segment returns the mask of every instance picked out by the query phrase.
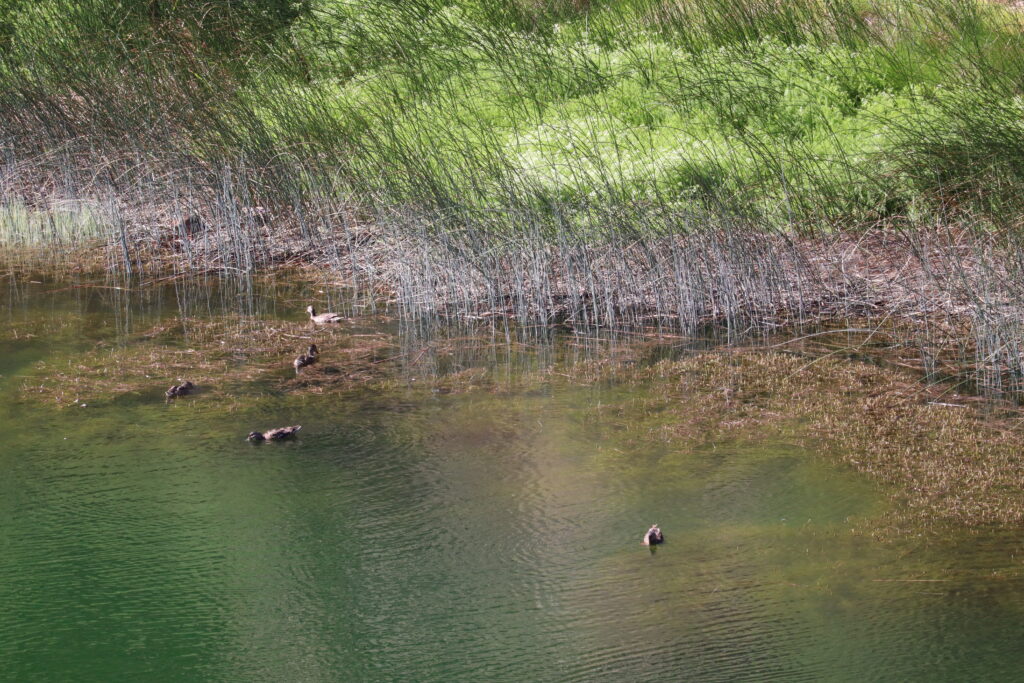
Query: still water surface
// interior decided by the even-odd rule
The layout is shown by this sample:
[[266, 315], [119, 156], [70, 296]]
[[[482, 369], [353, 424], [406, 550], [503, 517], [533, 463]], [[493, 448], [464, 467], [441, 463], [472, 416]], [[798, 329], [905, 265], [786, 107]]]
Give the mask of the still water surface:
[[[40, 363], [65, 364], [74, 352], [180, 314], [182, 292], [166, 288], [126, 298], [106, 290], [20, 285], [6, 288], [1, 323], [13, 329], [36, 323], [49, 332], [29, 339], [5, 333], [0, 344], [0, 677], [5, 680], [440, 681], [1024, 680], [1024, 586], [1019, 571], [1023, 537], [1019, 532], [881, 543], [850, 529], [886, 512], [885, 496], [868, 481], [794, 445], [772, 441], [682, 448], [629, 435], [629, 413], [602, 411], [602, 406], [632, 405], [638, 389], [549, 384], [501, 393], [440, 394], [415, 388], [316, 396], [260, 393], [261, 400], [224, 407], [200, 395], [165, 406], [158, 393], [175, 378], [155, 380], [155, 395], [136, 395], [80, 408], [51, 408], [17, 390]], [[251, 291], [188, 297], [188, 315], [300, 316], [304, 292], [279, 287], [254, 297]], [[254, 446], [242, 440], [250, 429], [302, 423], [298, 441]], [[649, 523], [659, 522], [669, 541], [654, 553], [638, 544]]]

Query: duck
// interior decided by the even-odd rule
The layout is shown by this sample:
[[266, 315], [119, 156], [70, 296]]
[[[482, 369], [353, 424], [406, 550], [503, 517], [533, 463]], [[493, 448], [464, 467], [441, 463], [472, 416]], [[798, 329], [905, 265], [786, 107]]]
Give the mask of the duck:
[[166, 397], [170, 399], [189, 394], [196, 386], [190, 381], [185, 381], [180, 384], [171, 386], [165, 393]]
[[264, 432], [251, 431], [247, 437], [247, 440], [256, 442], [280, 440], [288, 438], [292, 436], [301, 429], [301, 425], [290, 426], [277, 428]]
[[297, 375], [301, 368], [309, 366], [316, 362], [317, 362], [319, 354], [317, 346], [313, 344], [308, 347], [307, 352], [298, 356], [293, 362], [293, 365]]
[[341, 322], [344, 318], [342, 315], [330, 312], [317, 314], [314, 306], [310, 305], [305, 309], [309, 313], [310, 319], [314, 324], [328, 324]]
[[664, 535], [656, 523], [651, 525], [651, 527], [644, 535], [642, 542], [643, 545], [647, 546], [660, 544], [664, 542]]

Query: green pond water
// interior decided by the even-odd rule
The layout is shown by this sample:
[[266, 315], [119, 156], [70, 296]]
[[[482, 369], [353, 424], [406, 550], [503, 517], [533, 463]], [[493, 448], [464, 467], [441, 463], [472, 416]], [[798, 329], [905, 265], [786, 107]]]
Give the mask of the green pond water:
[[[886, 513], [886, 496], [867, 480], [795, 445], [775, 440], [682, 447], [637, 435], [629, 426], [643, 416], [642, 389], [555, 382], [515, 382], [517, 373], [566, 364], [583, 352], [567, 338], [513, 349], [496, 345], [445, 360], [449, 370], [476, 363], [508, 381], [509, 390], [442, 393], [418, 387], [420, 367], [399, 368], [393, 388], [307, 395], [276, 390], [273, 376], [228, 401], [204, 393], [167, 405], [161, 393], [175, 378], [153, 377], [153, 388], [62, 409], [24, 390], [24, 384], [103, 342], [124, 349], [145, 330], [179, 315], [301, 319], [305, 300], [339, 305], [332, 295], [299, 285], [222, 286], [208, 282], [125, 291], [8, 278], [0, 286], [0, 677], [12, 681], [445, 681], [1024, 680], [1024, 583], [1020, 579], [1024, 534], [1014, 530], [879, 542], [853, 530]], [[297, 441], [254, 445], [244, 442], [246, 432], [288, 424], [304, 425]], [[660, 523], [668, 541], [653, 553], [638, 542], [650, 522]], [[353, 329], [396, 328], [384, 319], [351, 322]]]

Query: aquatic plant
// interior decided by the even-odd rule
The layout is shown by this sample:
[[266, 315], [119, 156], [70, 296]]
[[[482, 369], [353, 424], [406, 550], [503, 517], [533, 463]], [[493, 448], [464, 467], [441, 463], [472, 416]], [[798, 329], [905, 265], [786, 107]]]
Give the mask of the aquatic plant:
[[[718, 350], [661, 362], [644, 369], [621, 369], [605, 363], [599, 377], [646, 386], [644, 411], [634, 402], [618, 405], [608, 397], [601, 412], [590, 417], [596, 423], [622, 425], [628, 439], [659, 439], [686, 450], [710, 445], [778, 438], [802, 443], [830, 459], [836, 459], [884, 484], [896, 504], [884, 521], [873, 520], [865, 531], [885, 536], [942, 529], [945, 524], [975, 526], [1018, 524], [1024, 517], [1024, 497], [1019, 486], [1024, 467], [1014, 430], [1020, 414], [1014, 409], [997, 415], [945, 385], [922, 385], [916, 374], [830, 355]], [[594, 378], [586, 364], [568, 370], [575, 379]]]
[[[385, 334], [354, 334], [333, 329], [316, 331], [315, 337], [321, 346], [330, 349], [329, 357], [295, 377], [290, 361], [295, 349], [309, 344], [310, 328], [304, 323], [276, 323], [236, 317], [182, 318], [156, 325], [125, 339], [118, 345], [103, 344], [69, 358], [66, 365], [38, 362], [20, 381], [20, 392], [28, 399], [67, 408], [82, 404], [102, 405], [126, 395], [162, 396], [167, 384], [186, 378], [198, 385], [195, 401], [237, 401], [243, 393], [268, 389], [291, 392], [322, 393], [326, 388], [345, 389], [373, 380], [382, 380], [390, 369], [389, 361], [396, 353], [394, 339]], [[178, 402], [193, 401], [192, 393]]]

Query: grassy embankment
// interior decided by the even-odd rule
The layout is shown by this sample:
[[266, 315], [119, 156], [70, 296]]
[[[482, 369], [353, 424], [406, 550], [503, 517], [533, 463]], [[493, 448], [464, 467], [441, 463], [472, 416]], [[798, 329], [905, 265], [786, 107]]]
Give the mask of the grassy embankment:
[[[200, 2], [48, 0], [8, 3], [0, 20], [5, 147], [16, 169], [72, 173], [51, 187], [13, 184], [11, 189], [37, 192], [94, 189], [132, 191], [133, 180], [161, 190], [164, 179], [184, 190], [229, 192], [222, 184], [252, 182], [245, 191], [253, 200], [288, 203], [335, 190], [355, 206], [407, 206], [459, 214], [460, 225], [498, 207], [549, 215], [554, 209], [619, 208], [621, 229], [630, 228], [630, 207], [734, 217], [801, 232], [887, 220], [921, 221], [969, 210], [998, 224], [1020, 212], [1024, 54], [1019, 13], [995, 4], [945, 0], [893, 2], [806, 0], [791, 3], [651, 0], [532, 2], [528, 0], [376, 3], [329, 0], [237, 4], [238, 10]], [[533, 228], [544, 230], [598, 228], [572, 212]], [[486, 224], [499, 232], [522, 232], [527, 226], [497, 219]], [[193, 174], [191, 183], [140, 174], [156, 171]], [[51, 166], [28, 151], [51, 153]], [[94, 185], [80, 186], [88, 169]]]
[[170, 0], [28, 0], [7, 2], [0, 13], [0, 114], [4, 114], [1, 243], [42, 245], [77, 263], [84, 245], [99, 243], [104, 266], [130, 272], [186, 267], [249, 271], [275, 262], [317, 260], [335, 267], [360, 293], [393, 295], [408, 311], [473, 315], [496, 312], [584, 324], [648, 323], [690, 329], [707, 320], [723, 321], [731, 331], [768, 330], [783, 322], [860, 317], [909, 320], [926, 369], [951, 350], [974, 363], [975, 376], [994, 388], [1018, 389], [1022, 253], [1018, 235], [1024, 183], [1024, 46], [1021, 15], [1005, 5], [973, 1], [764, 0], [536, 0], [371, 2], [311, 0], [211, 4]]

